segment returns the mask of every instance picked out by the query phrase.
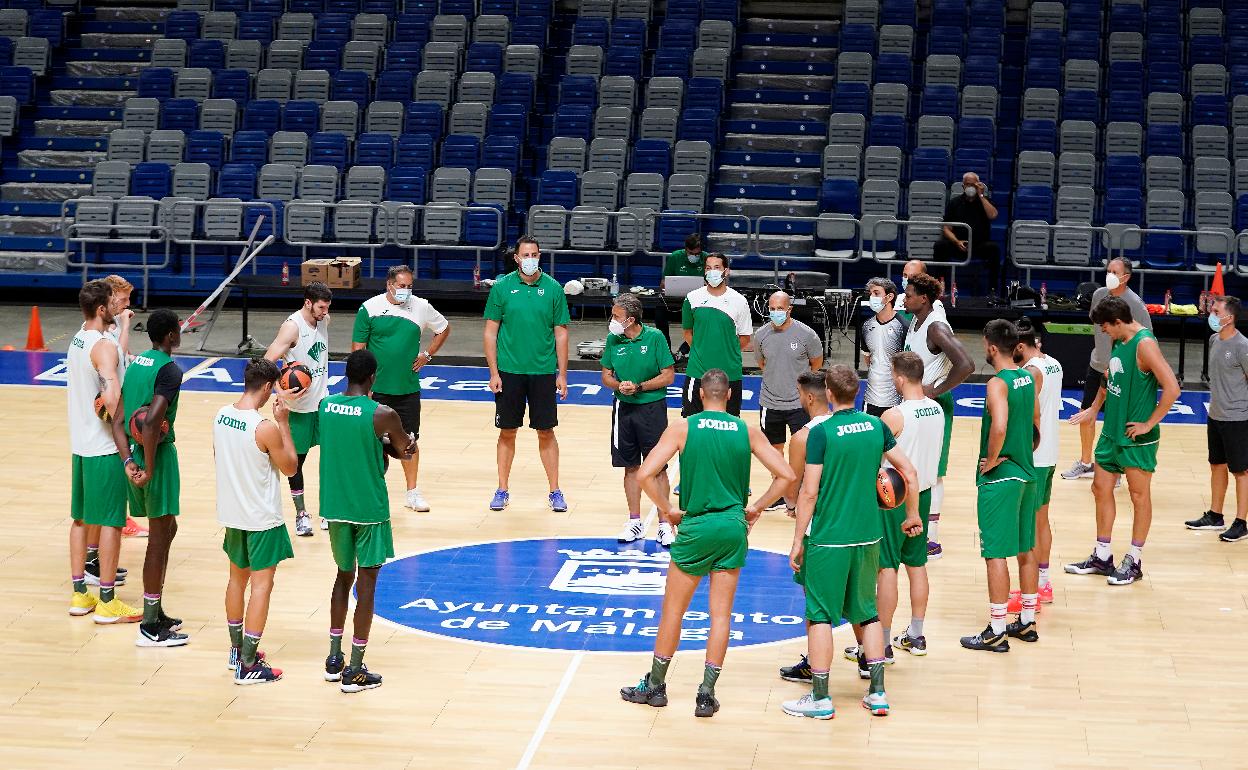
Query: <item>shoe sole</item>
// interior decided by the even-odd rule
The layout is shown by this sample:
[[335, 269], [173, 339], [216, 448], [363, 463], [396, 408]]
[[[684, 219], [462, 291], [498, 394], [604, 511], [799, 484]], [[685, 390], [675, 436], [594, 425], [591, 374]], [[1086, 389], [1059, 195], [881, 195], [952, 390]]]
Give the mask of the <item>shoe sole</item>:
[[928, 653], [926, 649], [909, 648], [905, 647], [899, 647], [913, 656], [920, 657], [926, 656]]
[[135, 640], [135, 646], [139, 647], [154, 648], [159, 648], [183, 646], [189, 644], [189, 638], [177, 639], [173, 639], [162, 642], [147, 639], [141, 636]]
[[803, 684], [809, 684], [812, 682], [812, 678], [805, 678], [793, 676], [786, 676], [781, 673], [780, 678], [785, 681]]
[[431, 510], [430, 506], [426, 505], [422, 507], [420, 506], [414, 506], [406, 503], [404, 507], [417, 512], [425, 513]]
[[694, 716], [700, 718], [708, 718], [713, 717], [715, 713], [719, 710], [718, 707], [712, 709], [708, 714], [695, 708]]
[[68, 615], [76, 617], [80, 617], [88, 615], [95, 611], [95, 607], [91, 607], [89, 608], [70, 608], [68, 611]]
[[626, 702], [633, 703], [639, 705], [648, 705], [655, 708], [660, 708], [668, 706], [668, 700], [665, 695], [660, 701], [652, 701], [648, 699], [644, 700], [633, 700], [621, 693], [621, 698]]
[[1192, 531], [1215, 530], [1222, 530], [1227, 526], [1224, 524], [1215, 525], [1193, 526], [1189, 524], [1185, 524], [1185, 528]]
[[314, 531], [310, 529], [306, 530], [298, 531], [296, 533], [298, 537], [310, 537], [314, 535]]
[[928, 554], [928, 561], [933, 561], [940, 560], [943, 556], [943, 552], [933, 554]]
[[1066, 574], [1085, 575], [1095, 575], [1108, 576], [1113, 573], [1108, 573], [1101, 570], [1095, 569], [1076, 568], [1069, 565], [1064, 566], [1064, 571]]
[[123, 537], [138, 538], [147, 538], [149, 534], [147, 531], [125, 532], [123, 530]]
[[495, 512], [505, 510], [508, 506], [510, 502], [506, 502], [500, 507], [496, 507], [492, 505], [488, 509]]
[[863, 708], [869, 711], [874, 716], [881, 716], [885, 717], [889, 715], [889, 707], [887, 706], [879, 707], [881, 706], [871, 706], [863, 702]]
[[1107, 578], [1107, 585], [1124, 586], [1132, 584], [1139, 581], [1141, 578], [1134, 578], [1127, 580], [1116, 580], [1113, 577]]
[[626, 544], [636, 542], [644, 539], [644, 533], [636, 537], [626, 539], [617, 537], [617, 543]]
[[116, 624], [128, 624], [141, 622], [142, 618], [142, 614], [126, 616], [102, 616], [97, 613], [94, 618], [94, 622], [101, 625]]
[[282, 675], [279, 675], [271, 679], [255, 679], [251, 680], [234, 678], [234, 685], [243, 686], [265, 684], [282, 680]]
[[809, 713], [792, 710], [782, 707], [782, 709], [785, 714], [796, 717], [801, 717], [822, 720], [832, 720], [835, 716], [835, 711], [826, 714], [820, 713]]
[[962, 642], [961, 646], [965, 649], [973, 651], [986, 651], [996, 653], [1009, 653], [1009, 648], [1008, 644], [1002, 647], [977, 646], [969, 646]]
[[1029, 637], [1013, 635], [1011, 635], [1010, 638], [1019, 640], [1019, 641], [1027, 643], [1034, 643], [1039, 641], [1038, 635]]
[[1248, 533], [1246, 533], [1238, 537], [1229, 538], [1224, 536], [1219, 535], [1219, 540], [1223, 542], [1237, 542], [1241, 540], [1248, 539]]
[[356, 693], [380, 687], [383, 683], [379, 682], [375, 684], [363, 685], [345, 685], [340, 687], [341, 692], [348, 694]]
[[341, 678], [341, 673], [335, 674], [331, 674], [327, 672], [323, 674], [325, 682], [340, 682]]

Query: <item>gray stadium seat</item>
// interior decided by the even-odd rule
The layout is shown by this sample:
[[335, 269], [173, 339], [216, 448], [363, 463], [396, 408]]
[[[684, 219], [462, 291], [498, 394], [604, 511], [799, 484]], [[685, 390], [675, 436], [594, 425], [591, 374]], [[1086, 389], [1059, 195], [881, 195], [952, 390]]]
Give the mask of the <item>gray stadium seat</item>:
[[485, 104], [469, 102], [459, 102], [452, 106], [449, 124], [449, 133], [471, 135], [483, 140], [485, 138], [488, 120], [488, 108]]
[[244, 212], [242, 206], [230, 204], [242, 203], [239, 198], [210, 198], [203, 212], [203, 230], [206, 238], [223, 241], [237, 241], [242, 239], [241, 231], [243, 224]]
[[684, 174], [699, 174], [705, 179], [711, 178], [712, 154], [711, 145], [707, 141], [697, 140], [681, 140], [676, 143], [674, 150], [673, 172]]
[[961, 88], [962, 60], [957, 55], [941, 54], [929, 56], [926, 61], [924, 82], [926, 86], [939, 85], [949, 85], [957, 88]]
[[116, 202], [112, 197], [95, 197], [101, 195], [97, 192], [95, 196], [78, 198], [73, 204], [73, 222], [76, 226], [75, 234], [80, 237], [101, 238], [109, 236], [113, 222]]
[[397, 138], [403, 131], [403, 106], [401, 102], [387, 101], [374, 101], [368, 105], [365, 122], [365, 131], [372, 133], [386, 133]]
[[1203, 63], [1193, 65], [1190, 70], [1189, 81], [1189, 90], [1192, 96], [1201, 95], [1211, 95], [1224, 96], [1227, 91], [1228, 78], [1226, 68], [1220, 64]]
[[13, 65], [30, 68], [36, 76], [42, 76], [47, 73], [50, 61], [50, 47], [49, 42], [46, 38], [20, 37], [13, 43]]
[[1112, 32], [1109, 37], [1108, 52], [1108, 58], [1111, 63], [1116, 61], [1139, 62], [1143, 61], [1144, 42], [1143, 37], [1140, 33], [1132, 32]]
[[178, 71], [175, 83], [175, 97], [192, 99], [201, 102], [210, 97], [212, 84], [212, 72], [205, 68], [188, 67]]
[[320, 199], [310, 200], [297, 199], [287, 204], [284, 211], [285, 239], [289, 242], [318, 243], [324, 241], [327, 210]]
[[579, 206], [597, 207], [603, 210], [615, 211], [618, 207], [619, 203], [620, 174], [615, 171], [601, 170], [591, 170], [585, 172], [581, 179], [579, 199]]
[[423, 69], [432, 70], [458, 74], [461, 68], [463, 50], [461, 46], [450, 42], [431, 42], [425, 45], [423, 53]]
[[260, 40], [233, 40], [227, 42], [226, 67], [233, 69], [245, 69], [250, 75], [255, 76], [262, 67], [263, 57], [263, 50]]
[[646, 207], [657, 211], [664, 209], [664, 199], [665, 181], [661, 175], [656, 173], [632, 173], [627, 176], [625, 187], [625, 205], [631, 207]]
[[[635, 111], [637, 86], [636, 81], [630, 76], [604, 76], [599, 82], [599, 107], [620, 107]], [[659, 78], [651, 78], [652, 82]]]
[[1148, 94], [1146, 114], [1148, 125], [1163, 124], [1171, 124], [1182, 125], [1184, 121], [1185, 107], [1185, 101], [1182, 95], [1176, 93], [1158, 92]]
[[1059, 136], [1059, 143], [1060, 151], [1064, 153], [1068, 152], [1097, 153], [1097, 141], [1098, 133], [1096, 124], [1091, 121], [1067, 120], [1060, 123]]
[[732, 23], [726, 20], [704, 19], [698, 27], [697, 47], [722, 48], [730, 51], [735, 48], [735, 31]]
[[[608, 171], [616, 174], [618, 187], [618, 178], [622, 178], [626, 171], [628, 155], [628, 143], [622, 139], [601, 137], [593, 140], [589, 148], [588, 161], [588, 170], [593, 171]], [[600, 205], [600, 203], [588, 203], [582, 198], [582, 205]]]
[[865, 180], [886, 180], [896, 182], [900, 180], [903, 163], [903, 156], [899, 148], [888, 146], [870, 146], [865, 150], [863, 158], [863, 175]]
[[359, 104], [353, 101], [340, 100], [325, 102], [321, 111], [320, 120], [320, 129], [324, 132], [332, 132], [344, 134], [353, 142], [358, 130], [359, 120]]
[[699, 174], [686, 174], [674, 173], [669, 177], [667, 187], [667, 206], [668, 210], [685, 211], [692, 211], [696, 213], [704, 213], [706, 205], [706, 177]]
[[505, 209], [511, 207], [513, 202], [513, 180], [511, 171], [507, 169], [486, 167], [478, 170], [473, 179], [472, 188], [472, 201], [477, 204], [488, 204], [501, 206]]
[[513, 44], [506, 47], [504, 55], [504, 71], [510, 73], [523, 73], [533, 75], [535, 79], [540, 75], [542, 55], [539, 46], [529, 44], [519, 45]]
[[144, 161], [147, 135], [144, 131], [136, 129], [115, 129], [110, 132], [107, 154], [107, 159], [111, 161], [125, 161], [133, 165]]
[[128, 194], [131, 169], [129, 162], [118, 160], [108, 160], [95, 164], [93, 178], [93, 195], [102, 197], [115, 198], [120, 198]]
[[457, 204], [446, 202], [430, 203], [425, 210], [422, 222], [422, 236], [425, 243], [433, 244], [456, 245], [461, 240], [463, 211]]
[[160, 103], [158, 99], [147, 97], [132, 97], [126, 100], [123, 112], [123, 128], [136, 129], [148, 132], [155, 130], [159, 125]]
[[601, 251], [607, 248], [610, 229], [610, 219], [605, 210], [599, 207], [587, 206], [575, 206], [569, 218], [569, 246], [574, 249], [590, 251]]
[[182, 162], [185, 148], [185, 134], [180, 130], [157, 130], [150, 133], [146, 153], [146, 160], [150, 162], [160, 162], [174, 164]]
[[183, 162], [175, 165], [173, 169], [172, 180], [172, 190], [174, 195], [178, 197], [184, 197], [199, 201], [207, 200], [211, 191], [212, 169], [207, 163], [189, 163]]
[[1194, 203], [1194, 225], [1197, 230], [1205, 231], [1195, 237], [1196, 266], [1198, 270], [1212, 271], [1219, 261], [1225, 262], [1228, 267], [1235, 247], [1235, 233], [1234, 229], [1235, 203], [1230, 194], [1223, 191], [1213, 192], [1196, 192]]
[[344, 46], [342, 64], [343, 70], [356, 70], [368, 73], [370, 78], [375, 76], [378, 71], [381, 53], [381, 44], [374, 41], [353, 40]]
[[693, 54], [691, 64], [692, 77], [702, 77], [717, 78], [723, 81], [728, 81], [730, 52], [727, 48], [709, 47], [698, 47]]
[[[117, 225], [129, 228], [140, 228], [151, 227], [156, 223], [158, 202], [148, 196], [126, 196], [117, 201], [115, 216], [115, 221]], [[145, 233], [141, 230], [128, 229], [119, 233], [131, 237], [152, 237], [157, 234], [149, 231]]]
[[272, 100], [284, 103], [290, 100], [293, 80], [293, 71], [286, 69], [265, 68], [257, 74], [255, 81], [255, 99], [260, 100]]
[[566, 63], [566, 75], [589, 75], [595, 77], [601, 77], [604, 57], [602, 48], [598, 46], [580, 45], [574, 45], [569, 48]]
[[[617, 248], [623, 251], [650, 251], [653, 246], [655, 222], [654, 217], [655, 211], [649, 208], [625, 206], [620, 209], [622, 215], [616, 219], [616, 240]], [[633, 214], [628, 216], [622, 214]]]
[[998, 115], [999, 103], [999, 95], [997, 89], [991, 86], [971, 85], [962, 89], [960, 106], [962, 117], [986, 117], [995, 121]]
[[307, 162], [308, 146], [308, 135], [302, 132], [278, 131], [270, 138], [269, 161], [275, 164], [288, 164], [298, 169], [303, 167]]
[[19, 108], [15, 97], [10, 95], [4, 95], [0, 97], [0, 136], [12, 136], [15, 130], [17, 124], [19, 112]]
[[876, 115], [897, 115], [904, 118], [908, 117], [909, 107], [909, 91], [905, 85], [894, 83], [878, 83], [872, 91], [872, 112]]
[[228, 41], [238, 37], [238, 17], [234, 12], [226, 11], [211, 11], [201, 15], [201, 39], [210, 39]]
[[528, 232], [536, 238], [544, 249], [549, 250], [566, 248], [567, 239], [567, 221], [568, 215], [563, 206], [553, 205], [536, 205], [529, 208], [526, 218]]
[[279, 39], [272, 42], [268, 47], [266, 63], [267, 68], [290, 70], [292, 72], [302, 69], [303, 55], [305, 45], [303, 41]]
[[1056, 89], [1040, 88], [1029, 88], [1024, 92], [1022, 108], [1022, 120], [1029, 120], [1036, 119], [1057, 121], [1060, 113], [1060, 95]]
[[435, 42], [456, 44], [461, 47], [467, 47], [469, 28], [467, 17], [460, 15], [439, 14], [433, 17], [430, 27], [430, 41]]
[[914, 29], [907, 25], [884, 25], [879, 28], [878, 41], [878, 51], [880, 55], [892, 53], [904, 55], [908, 58], [913, 56]]
[[829, 143], [852, 144], [861, 148], [865, 144], [866, 126], [866, 119], [864, 115], [853, 113], [833, 113], [829, 118], [829, 128], [828, 135]]
[[646, 107], [653, 107], [672, 108], [678, 110], [682, 109], [683, 103], [684, 82], [679, 78], [673, 77], [656, 77], [650, 79], [646, 87]]
[[1211, 157], [1228, 158], [1230, 149], [1230, 140], [1227, 130], [1224, 126], [1204, 125], [1192, 126], [1191, 133], [1191, 153], [1193, 158]]
[[919, 118], [916, 129], [916, 148], [933, 148], [944, 149], [952, 156], [955, 144], [955, 125], [953, 119], [947, 116], [925, 115]]
[[298, 184], [299, 172], [296, 166], [286, 163], [270, 163], [261, 167], [258, 177], [257, 191], [259, 199], [271, 199], [288, 202], [294, 199]]
[[836, 64], [836, 80], [838, 84], [859, 83], [870, 85], [873, 81], [873, 72], [874, 58], [868, 53], [847, 51], [838, 54]]
[[167, 68], [176, 70], [186, 66], [188, 46], [187, 41], [180, 39], [161, 38], [153, 41], [151, 52], [150, 66], [154, 68]]
[[1056, 167], [1055, 159], [1052, 153], [1037, 151], [1025, 151], [1018, 154], [1016, 169], [1017, 185], [1036, 185], [1053, 186]]
[[595, 138], [621, 139], [627, 142], [632, 139], [632, 124], [633, 114], [632, 110], [622, 107], [599, 107], [595, 114], [593, 132]]
[[352, 27], [352, 39], [356, 41], [376, 43], [381, 46], [385, 46], [389, 39], [389, 31], [390, 23], [389, 19], [385, 14], [375, 13], [362, 13], [355, 16]]
[[467, 205], [470, 199], [471, 185], [471, 174], [467, 169], [442, 167], [434, 170], [431, 186], [430, 199], [436, 201], [457, 203], [461, 205]]
[[1145, 188], [1150, 191], [1155, 189], [1182, 190], [1184, 179], [1184, 167], [1182, 159], [1174, 156], [1154, 156], [1147, 157], [1145, 164]]
[[485, 72], [465, 72], [460, 78], [458, 85], [457, 102], [476, 102], [488, 106], [493, 104], [495, 100], [496, 79], [493, 73]]
[[0, 9], [0, 37], [5, 37], [15, 39], [26, 36], [28, 25], [28, 11], [22, 8]]
[[639, 138], [644, 139], [661, 139], [673, 144], [676, 140], [678, 117], [677, 110], [670, 108], [647, 107], [642, 113]]
[[568, 170], [580, 174], [586, 169], [586, 143], [584, 139], [577, 137], [557, 137], [551, 140], [548, 150], [547, 169], [552, 170]]
[[823, 155], [822, 166], [823, 179], [845, 179], [857, 182], [861, 179], [861, 149], [854, 145], [842, 144], [830, 144], [825, 147]]
[[444, 71], [424, 70], [417, 74], [415, 81], [415, 100], [433, 102], [439, 104], [444, 110], [448, 109], [452, 99], [452, 94], [454, 77], [452, 73]]
[[370, 244], [374, 242], [376, 208], [371, 204], [376, 202], [349, 198], [340, 202], [333, 208], [332, 217], [335, 241], [346, 243]]
[[1036, 2], [1031, 5], [1029, 17], [1029, 28], [1033, 30], [1052, 30], [1060, 33], [1065, 31], [1065, 18], [1066, 10], [1064, 5], [1059, 2]]
[[352, 165], [347, 171], [344, 189], [344, 198], [356, 201], [367, 201], [373, 203], [378, 203], [383, 199], [386, 183], [386, 176], [385, 169], [380, 166], [362, 165]]
[[292, 99], [314, 101], [323, 105], [330, 99], [331, 83], [331, 78], [328, 72], [324, 70], [299, 70], [295, 75], [292, 90]]
[[[914, 181], [908, 187], [908, 217], [910, 221], [942, 221], [947, 201], [947, 190], [944, 182], [934, 181]], [[931, 254], [935, 244], [942, 234], [942, 228], [938, 225], [925, 226], [911, 225], [905, 228], [906, 248], [907, 253], [914, 256]]]
[[1079, 186], [1094, 187], [1096, 183], [1096, 170], [1097, 166], [1095, 156], [1089, 152], [1068, 151], [1061, 153], [1058, 159], [1058, 174], [1057, 183], [1059, 187], [1070, 186]]
[[480, 15], [473, 21], [473, 43], [493, 43], [506, 47], [510, 41], [510, 21], [506, 16], [498, 15]]
[[1229, 193], [1232, 187], [1233, 179], [1233, 173], [1231, 165], [1228, 159], [1224, 157], [1201, 157], [1194, 160], [1192, 170], [1193, 190], [1198, 194], [1205, 192], [1216, 192]]
[[331, 202], [337, 199], [338, 177], [338, 170], [332, 166], [324, 165], [305, 165], [301, 171], [298, 187], [298, 198], [306, 200], [317, 200]]
[[279, 18], [276, 39], [285, 40], [296, 40], [306, 44], [313, 41], [315, 30], [315, 17], [310, 13], [288, 13], [284, 14]]
[[1072, 60], [1065, 61], [1063, 76], [1063, 86], [1065, 90], [1082, 89], [1096, 91], [1100, 91], [1100, 66], [1097, 61], [1089, 60]]
[[862, 248], [864, 257], [889, 259], [895, 257], [895, 251], [878, 249], [879, 242], [890, 241], [898, 238], [898, 226], [894, 224], [878, 224], [873, 228], [873, 224], [882, 219], [897, 218], [900, 210], [900, 192], [898, 183], [894, 180], [869, 179], [863, 183], [861, 190], [861, 219], [863, 244]]
[[1104, 149], [1106, 154], [1128, 154], [1141, 155], [1143, 151], [1143, 130], [1140, 123], [1120, 121], [1115, 121], [1108, 124], [1105, 131]]

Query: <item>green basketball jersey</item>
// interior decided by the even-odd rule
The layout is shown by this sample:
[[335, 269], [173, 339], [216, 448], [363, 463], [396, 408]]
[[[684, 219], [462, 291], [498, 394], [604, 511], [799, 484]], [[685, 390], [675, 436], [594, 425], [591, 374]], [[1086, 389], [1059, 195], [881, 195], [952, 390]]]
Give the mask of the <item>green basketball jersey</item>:
[[884, 454], [896, 445], [896, 440], [890, 429], [880, 419], [854, 409], [842, 409], [811, 429], [807, 441], [807, 465], [823, 465], [814, 514], [807, 533], [811, 546], [848, 546], [869, 544], [879, 541], [883, 535], [876, 488], [878, 475]]
[[331, 521], [371, 524], [389, 520], [388, 496], [384, 476], [383, 447], [374, 429], [374, 416], [379, 404], [367, 396], [349, 396], [341, 394], [325, 397], [319, 409], [320, 467], [320, 508], [322, 517]]
[[[149, 349], [136, 357], [127, 368], [122, 387], [122, 394], [124, 409], [124, 427], [127, 435], [132, 441], [138, 438], [130, 434], [130, 423], [132, 415], [141, 407], [150, 405], [153, 398], [158, 373], [167, 364], [174, 360], [171, 356], [158, 349]], [[175, 439], [174, 427], [180, 394], [167, 407], [165, 418], [169, 426], [169, 432], [161, 443], [172, 443]]]
[[743, 509], [748, 494], [751, 460], [751, 452], [747, 425], [742, 419], [723, 412], [705, 411], [687, 419], [688, 429], [684, 448], [680, 455], [680, 507], [690, 517], [709, 513]]
[[1137, 354], [1139, 343], [1142, 339], [1155, 337], [1148, 329], [1142, 329], [1128, 342], [1114, 342], [1107, 370], [1106, 395], [1102, 435], [1107, 436], [1116, 444], [1121, 446], [1153, 444], [1159, 440], [1161, 430], [1157, 425], [1149, 432], [1132, 439], [1125, 435], [1127, 422], [1143, 422], [1148, 420], [1157, 405], [1158, 382], [1154, 374], [1139, 370]]
[[[1033, 448], [1034, 415], [1036, 402], [1034, 381], [1027, 369], [1005, 369], [993, 375], [1004, 382], [1007, 388], [1007, 416], [1006, 437], [999, 456], [1005, 460], [987, 474], [977, 474], [976, 485], [1011, 479], [1031, 481], [1034, 475]], [[979, 458], [986, 458], [989, 438], [992, 427], [992, 417], [986, 407], [981, 422], [981, 436]]]

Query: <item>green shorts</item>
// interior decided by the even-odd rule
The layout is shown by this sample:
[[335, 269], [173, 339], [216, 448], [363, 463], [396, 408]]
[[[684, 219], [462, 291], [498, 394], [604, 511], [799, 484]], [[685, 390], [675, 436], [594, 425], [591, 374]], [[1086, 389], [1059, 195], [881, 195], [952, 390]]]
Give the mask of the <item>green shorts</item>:
[[1123, 473], [1126, 468], [1134, 468], [1151, 473], [1156, 470], [1159, 441], [1150, 444], [1121, 446], [1108, 439], [1103, 430], [1095, 447], [1094, 460], [1096, 464], [1111, 473], [1118, 474]]
[[87, 457], [71, 455], [71, 517], [86, 524], [110, 527], [123, 527], [126, 521], [128, 478], [118, 453]]
[[1032, 490], [1036, 510], [1050, 503], [1055, 472], [1055, 466], [1038, 466], [1034, 468]]
[[1024, 553], [1033, 549], [1036, 544], [1036, 512], [1038, 508], [1034, 503], [1038, 493], [1033, 489], [1036, 485], [1034, 481], [1025, 484], [1019, 510], [1019, 540], [1018, 549], [1019, 553]]
[[901, 524], [905, 521], [906, 512], [904, 503], [891, 510], [881, 510], [884, 535], [880, 543], [879, 562], [879, 569], [897, 569], [902, 564], [911, 567], [925, 566], [928, 560], [926, 537], [931, 504], [931, 489], [921, 491], [919, 498], [920, 517], [923, 524], [923, 531], [920, 535], [908, 536], [901, 530]]
[[[977, 489], [977, 511], [981, 544], [981, 556], [986, 559], [1015, 557], [1020, 551], [1020, 515], [1027, 483], [1017, 479], [1006, 479], [999, 481], [981, 484]], [[1034, 537], [1034, 516], [1032, 532]]]
[[952, 392], [947, 392], [933, 399], [941, 406], [944, 413], [944, 427], [943, 442], [939, 460], [937, 478], [944, 478], [947, 472], [953, 423], [954, 403]]
[[[165, 516], [178, 516], [180, 512], [180, 474], [176, 446], [171, 442], [158, 445], [156, 473], [141, 490], [132, 484], [128, 484], [128, 494], [130, 514], [135, 517], [157, 518]], [[143, 448], [131, 443], [132, 458], [142, 469], [145, 463]]]
[[672, 563], [687, 574], [700, 577], [715, 571], [739, 569], [744, 566], [748, 549], [747, 535], [748, 531], [743, 509], [733, 509], [686, 516], [679, 525], [676, 539], [670, 550]]
[[289, 423], [296, 454], [307, 454], [311, 448], [319, 444], [319, 411], [303, 413], [292, 411], [289, 415]]
[[839, 623], [842, 617], [852, 623], [860, 623], [878, 615], [875, 598], [880, 546], [878, 542], [867, 545], [837, 547], [809, 545], [805, 548], [802, 569], [806, 601], [806, 619], [813, 623]]
[[285, 524], [267, 530], [259, 531], [249, 531], [226, 527], [222, 547], [232, 564], [241, 569], [257, 571], [276, 566], [279, 562], [294, 556], [291, 540]]
[[395, 555], [391, 522], [387, 520], [376, 524], [357, 524], [330, 520], [329, 525], [329, 535], [332, 554], [336, 564], [341, 571], [348, 572], [355, 570], [357, 566], [364, 568], [379, 567]]

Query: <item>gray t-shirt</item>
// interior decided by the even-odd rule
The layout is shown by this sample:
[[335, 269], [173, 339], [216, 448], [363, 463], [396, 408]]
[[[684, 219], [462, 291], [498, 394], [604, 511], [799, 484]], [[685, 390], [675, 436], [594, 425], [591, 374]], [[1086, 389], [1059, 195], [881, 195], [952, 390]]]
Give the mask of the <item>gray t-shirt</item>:
[[[1089, 365], [1093, 370], [1103, 373], [1108, 366], [1111, 347], [1111, 338], [1101, 330], [1099, 325], [1093, 324], [1094, 334], [1094, 348]], [[1151, 332], [1153, 328], [1151, 318], [1143, 301], [1132, 289], [1128, 288], [1119, 298], [1126, 301], [1132, 312], [1132, 319]], [[1094, 292], [1089, 313], [1110, 293], [1106, 287], [1101, 287]]]
[[1212, 335], [1209, 345], [1209, 378], [1211, 395], [1208, 418], [1221, 421], [1248, 421], [1248, 338], [1237, 331], [1231, 338], [1224, 340], [1217, 334]]
[[871, 356], [864, 399], [866, 404], [882, 407], [896, 406], [901, 401], [894, 385], [891, 358], [903, 349], [908, 327], [899, 315], [895, 315], [887, 322], [880, 322], [877, 316], [872, 316], [863, 322], [861, 332], [861, 349]]
[[770, 409], [796, 410], [802, 407], [797, 385], [797, 377], [804, 371], [810, 370], [810, 360], [823, 357], [823, 346], [817, 334], [810, 327], [793, 318], [787, 330], [778, 330], [770, 321], [756, 331], [754, 337], [754, 349], [764, 360], [760, 406]]

